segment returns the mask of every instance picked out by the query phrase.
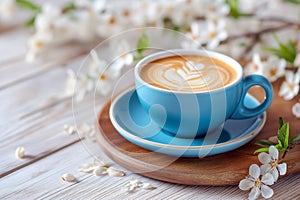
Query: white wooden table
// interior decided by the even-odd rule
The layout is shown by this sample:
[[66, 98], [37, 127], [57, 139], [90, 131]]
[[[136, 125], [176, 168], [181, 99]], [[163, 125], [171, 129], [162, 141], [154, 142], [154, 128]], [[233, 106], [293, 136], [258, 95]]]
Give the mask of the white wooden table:
[[[103, 154], [96, 143], [85, 142], [77, 134], [69, 135], [64, 132], [63, 124], [74, 124], [71, 98], [65, 96], [66, 72], [68, 68], [75, 68], [79, 66], [90, 47], [85, 48], [78, 46], [74, 47], [70, 46], [61, 48], [52, 54], [54, 61], [29, 63], [25, 61], [26, 45], [30, 32], [17, 23], [15, 27], [0, 31], [0, 156], [0, 199], [127, 199], [244, 199], [248, 198], [248, 192], [240, 191], [237, 185], [223, 187], [191, 186], [171, 184], [149, 179], [133, 173], [117, 165]], [[93, 161], [93, 155], [98, 155], [106, 160], [110, 165], [122, 169], [126, 172], [126, 177], [95, 176], [77, 171], [79, 166]], [[280, 179], [273, 187], [275, 194], [272, 199], [300, 199], [300, 174]], [[138, 190], [132, 193], [126, 193], [120, 189], [134, 177], [159, 187], [154, 190]], [[91, 124], [95, 121], [94, 114], [88, 109], [89, 103], [85, 101], [75, 108], [79, 118]], [[63, 182], [60, 177], [65, 173], [71, 173], [75, 175], [78, 181], [74, 183]], [[27, 157], [23, 159], [17, 159], [14, 152], [18, 146], [24, 146]]]

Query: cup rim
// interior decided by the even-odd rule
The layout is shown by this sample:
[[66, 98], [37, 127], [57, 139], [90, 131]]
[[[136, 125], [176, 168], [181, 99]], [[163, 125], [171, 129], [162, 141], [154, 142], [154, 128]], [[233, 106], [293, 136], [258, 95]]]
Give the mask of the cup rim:
[[[197, 50], [175, 49], [170, 49], [168, 50], [160, 51], [149, 55], [140, 60], [136, 65], [134, 69], [134, 74], [135, 80], [136, 80], [144, 85], [153, 89], [169, 93], [193, 94], [202, 93], [208, 93], [213, 92], [222, 91], [227, 88], [231, 87], [239, 83], [243, 76], [243, 71], [241, 66], [237, 61], [230, 57], [224, 54], [218, 52], [206, 50], [197, 49]], [[218, 59], [234, 68], [237, 73], [237, 77], [234, 81], [227, 85], [223, 87], [209, 90], [207, 91], [183, 91], [171, 90], [158, 87], [146, 82], [146, 81], [142, 79], [140, 73], [143, 67], [148, 63], [155, 60], [172, 56], [182, 56], [184, 55], [200, 55], [213, 58]]]

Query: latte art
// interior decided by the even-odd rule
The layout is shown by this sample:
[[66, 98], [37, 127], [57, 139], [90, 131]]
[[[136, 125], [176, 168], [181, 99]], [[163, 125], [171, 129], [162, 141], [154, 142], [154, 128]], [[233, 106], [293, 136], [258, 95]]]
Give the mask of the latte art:
[[165, 89], [176, 91], [192, 91], [197, 92], [202, 91], [206, 91], [223, 87], [231, 83], [235, 80], [237, 76], [237, 72], [231, 67], [219, 60], [213, 58], [209, 58], [204, 56], [188, 55], [190, 56], [174, 56], [156, 60], [149, 63], [144, 66], [141, 71], [141, 77], [148, 83], [155, 86]]

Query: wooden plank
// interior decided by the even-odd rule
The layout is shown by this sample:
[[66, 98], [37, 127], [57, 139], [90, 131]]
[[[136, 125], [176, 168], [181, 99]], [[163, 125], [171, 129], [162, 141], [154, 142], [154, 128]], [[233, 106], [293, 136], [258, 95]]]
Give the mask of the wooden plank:
[[[10, 131], [8, 136], [4, 131], [4, 135], [6, 139], [1, 141], [1, 148], [0, 152], [4, 155], [10, 155], [7, 157], [1, 157], [0, 172], [0, 176], [4, 176], [19, 168], [32, 163], [32, 160], [37, 160], [40, 156], [44, 157], [60, 148], [81, 138], [77, 134], [71, 135], [67, 135], [63, 130], [63, 126], [65, 123], [72, 124], [73, 119], [72, 117], [72, 113], [65, 108], [68, 108], [64, 106], [65, 109], [58, 109], [54, 112], [49, 113], [47, 117], [40, 117], [32, 122], [24, 123], [20, 125], [15, 129]], [[27, 152], [28, 157], [20, 160], [16, 159], [14, 154], [15, 150], [18, 146], [24, 146]], [[90, 114], [88, 115], [83, 114], [81, 120], [91, 121]], [[82, 110], [78, 110], [79, 112], [83, 112], [85, 108]]]
[[[245, 199], [249, 193], [239, 190], [237, 186], [223, 187], [212, 187], [198, 186], [198, 187], [166, 183], [146, 178], [126, 171], [127, 175], [122, 178], [112, 177], [106, 176], [98, 177], [88, 174], [81, 173], [77, 171], [79, 166], [86, 163], [92, 162], [93, 158], [86, 150], [84, 146], [79, 142], [64, 149], [34, 163], [1, 179], [0, 186], [0, 199], [19, 199], [25, 196], [34, 199], [125, 199], [214, 199]], [[295, 199], [300, 193], [298, 189], [300, 182], [300, 174], [291, 177], [287, 177], [279, 180], [276, 184], [272, 186], [275, 192], [274, 199], [279, 199], [283, 198], [288, 199]], [[122, 191], [121, 188], [133, 178], [137, 178], [144, 182], [148, 182], [155, 185], [159, 188], [150, 191], [146, 190], [138, 190], [130, 194]], [[65, 173], [72, 173], [78, 178], [78, 183], [68, 183], [60, 180], [60, 176]], [[98, 152], [97, 146], [88, 146], [92, 149], [95, 148]], [[97, 155], [105, 157], [100, 151]], [[113, 165], [118, 168], [120, 166]], [[105, 159], [110, 162], [108, 158]]]
[[29, 63], [23, 58], [20, 60], [6, 66], [2, 66], [0, 69], [0, 90], [6, 89], [12, 86], [23, 82], [45, 73], [57, 67], [62, 67], [66, 66], [70, 62], [77, 57], [81, 57], [75, 61], [78, 63], [71, 63], [79, 66], [83, 59], [90, 49], [90, 44], [83, 46], [73, 45], [69, 45], [53, 52], [48, 55], [49, 62], [37, 61], [33, 63]]
[[[17, 29], [18, 30], [8, 32], [1, 34], [0, 41], [0, 63], [12, 61], [18, 58], [19, 59], [23, 56], [24, 56], [27, 50], [27, 40], [30, 35], [30, 33], [23, 28], [21, 27]], [[2, 68], [2, 64], [1, 66], [0, 68]]]
[[[66, 79], [67, 75], [65, 69], [61, 68], [55, 68], [49, 72], [21, 84], [15, 85], [8, 90], [4, 90], [0, 92], [1, 103], [0, 108], [0, 122], [0, 129], [2, 137], [0, 138], [1, 152], [10, 156], [0, 158], [0, 174], [6, 174], [25, 165], [29, 164], [40, 155], [46, 156], [49, 152], [54, 151], [59, 148], [78, 139], [78, 135], [68, 136], [63, 132], [63, 123], [73, 124], [73, 117], [72, 102], [70, 98], [66, 97], [65, 93]], [[81, 114], [79, 120], [93, 122], [94, 110], [90, 108], [90, 103], [94, 99], [92, 98], [75, 107], [74, 111]], [[14, 156], [14, 152], [17, 146], [24, 146], [33, 157], [22, 160], [16, 160]], [[74, 68], [73, 64], [78, 63], [81, 58], [69, 63]], [[47, 144], [45, 149], [45, 143]]]
[[[78, 172], [77, 169], [81, 164], [88, 162], [92, 162], [92, 157], [86, 150], [80, 142], [75, 144], [52, 155], [51, 155], [46, 159], [42, 159], [37, 162], [30, 165], [18, 171], [3, 178], [0, 183], [0, 199], [8, 199], [13, 198], [15, 199], [23, 197], [25, 195], [30, 198], [36, 198], [42, 194], [46, 195], [49, 191], [53, 191], [59, 188], [61, 189], [66, 187], [70, 187], [72, 183], [63, 182], [60, 178], [61, 175], [65, 173], [73, 173], [78, 179], [78, 181], [82, 181], [91, 175]], [[97, 176], [93, 178], [99, 179]], [[78, 156], [71, 156], [76, 155]]]

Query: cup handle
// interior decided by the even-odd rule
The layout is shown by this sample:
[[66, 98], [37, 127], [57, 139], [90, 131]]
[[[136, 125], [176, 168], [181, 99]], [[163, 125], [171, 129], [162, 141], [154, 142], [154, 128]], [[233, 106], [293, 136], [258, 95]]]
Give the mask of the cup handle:
[[[264, 77], [259, 75], [249, 75], [243, 79], [243, 89], [240, 101], [236, 109], [230, 118], [233, 119], [244, 119], [253, 117], [258, 115], [262, 113], [269, 107], [272, 102], [273, 95], [273, 91], [271, 83]], [[251, 87], [256, 85], [260, 86], [264, 89], [265, 93], [265, 97], [266, 96], [263, 103], [258, 106], [254, 108], [249, 108], [244, 105], [244, 100], [248, 91]]]

